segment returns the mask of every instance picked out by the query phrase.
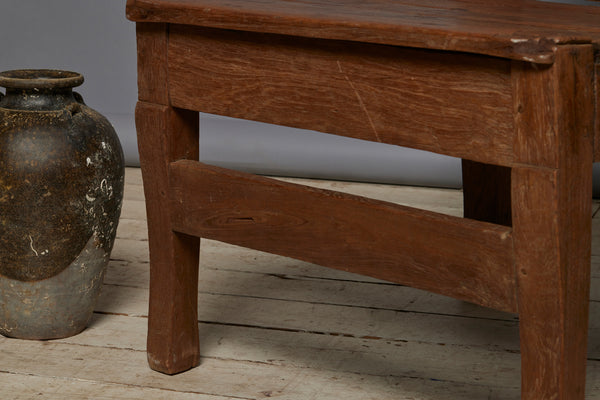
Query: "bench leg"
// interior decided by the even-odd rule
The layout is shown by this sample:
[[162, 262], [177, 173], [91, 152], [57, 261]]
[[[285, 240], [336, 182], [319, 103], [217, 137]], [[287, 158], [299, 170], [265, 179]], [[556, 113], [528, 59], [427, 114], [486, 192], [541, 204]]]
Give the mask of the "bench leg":
[[593, 50], [589, 45], [557, 46], [554, 65], [543, 69], [527, 63], [514, 62], [512, 71], [516, 133], [515, 148], [516, 161], [511, 174], [513, 235], [514, 244], [522, 362], [522, 399], [583, 400], [585, 389], [590, 279], [591, 238], [593, 104], [592, 78]]
[[491, 165], [463, 159], [462, 164], [463, 194], [463, 199], [464, 217], [481, 221], [489, 222], [501, 225], [511, 226], [511, 205], [510, 192], [511, 181], [510, 176], [511, 172], [509, 167]]
[[511, 190], [515, 207], [514, 231], [519, 293], [520, 333], [522, 360], [522, 400], [547, 399], [575, 400], [584, 399], [590, 276], [591, 220], [591, 164], [587, 175], [582, 168], [577, 176], [541, 168], [516, 168], [511, 179], [512, 169], [463, 160], [464, 217], [505, 225], [511, 225]]
[[522, 399], [532, 400], [537, 399], [584, 400], [590, 279], [591, 217], [591, 163], [588, 172], [578, 176], [566, 171], [532, 168], [518, 168], [513, 171], [514, 231], [517, 275], [518, 279], [518, 298], [522, 363]]
[[150, 265], [150, 294], [147, 351], [148, 360], [152, 369], [169, 374], [181, 372], [196, 366], [199, 362], [199, 344], [198, 335], [197, 304], [199, 249], [199, 238], [176, 233], [171, 230], [169, 203], [168, 178], [168, 163], [181, 158], [198, 159], [198, 113], [175, 109], [167, 106], [139, 102], [136, 111], [136, 122], [140, 156], [146, 201], [149, 233]]

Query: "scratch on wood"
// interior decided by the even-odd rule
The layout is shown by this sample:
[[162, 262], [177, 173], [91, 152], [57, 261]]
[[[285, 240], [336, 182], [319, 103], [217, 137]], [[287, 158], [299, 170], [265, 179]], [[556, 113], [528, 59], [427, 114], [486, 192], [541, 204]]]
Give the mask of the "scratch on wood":
[[31, 250], [35, 253], [36, 257], [39, 257], [39, 255], [35, 248], [34, 249], [33, 243], [33, 239], [31, 235], [29, 235], [30, 242], [30, 246]]
[[365, 113], [375, 136], [378, 142], [382, 142], [377, 131], [369, 113], [358, 91], [351, 80], [343, 70], [340, 62], [338, 59], [337, 63], [339, 72], [343, 74], [345, 79], [349, 84], [356, 96], [362, 109]]

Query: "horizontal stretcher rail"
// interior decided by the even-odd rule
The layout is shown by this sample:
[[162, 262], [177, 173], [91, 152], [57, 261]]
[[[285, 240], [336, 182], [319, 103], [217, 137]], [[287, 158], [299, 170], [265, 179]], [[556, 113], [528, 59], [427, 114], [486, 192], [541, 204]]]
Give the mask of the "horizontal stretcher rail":
[[516, 312], [516, 292], [511, 228], [478, 221], [445, 215], [352, 195], [294, 184], [203, 164], [195, 161], [182, 160], [170, 164], [171, 221], [173, 230], [190, 235], [212, 239], [390, 281], [446, 295], [504, 311]]

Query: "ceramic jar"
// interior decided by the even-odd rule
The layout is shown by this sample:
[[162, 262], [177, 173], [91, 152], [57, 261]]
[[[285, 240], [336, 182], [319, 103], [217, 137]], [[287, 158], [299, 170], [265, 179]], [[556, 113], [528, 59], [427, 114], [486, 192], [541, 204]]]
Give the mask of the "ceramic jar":
[[0, 86], [6, 88], [6, 94], [0, 97], [0, 333], [5, 336], [29, 339], [49, 339], [71, 336], [83, 330], [90, 321], [113, 245], [122, 203], [124, 170], [123, 152], [116, 133], [106, 118], [85, 105], [81, 97], [71, 89], [82, 84], [83, 76], [74, 72], [51, 70], [17, 70], [0, 73]]

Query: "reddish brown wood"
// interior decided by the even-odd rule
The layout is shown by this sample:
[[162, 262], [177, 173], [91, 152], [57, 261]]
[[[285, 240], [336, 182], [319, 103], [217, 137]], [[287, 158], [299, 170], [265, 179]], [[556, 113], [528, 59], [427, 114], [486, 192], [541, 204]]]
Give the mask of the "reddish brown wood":
[[342, 1], [314, 0], [310, 1], [214, 0], [129, 0], [127, 8], [128, 18], [140, 22], [164, 22], [248, 31], [276, 33], [289, 35], [376, 43], [442, 50], [462, 51], [543, 63], [553, 63], [553, 45], [569, 43], [600, 43], [599, 10], [595, 7], [573, 6], [545, 2], [512, 0], [500, 2], [486, 2], [470, 0], [398, 0], [394, 1], [374, 0], [346, 0]]
[[293, 184], [189, 161], [181, 161], [171, 164], [172, 226], [177, 231], [295, 258], [334, 268], [367, 275], [447, 295], [486, 306], [512, 312], [516, 311], [511, 229], [481, 222], [434, 213], [351, 195]]
[[[557, 49], [555, 66], [548, 69], [540, 69], [528, 64], [514, 63], [516, 123], [521, 136], [528, 134], [529, 138], [516, 142], [516, 151], [523, 164], [539, 163], [543, 166], [516, 166], [513, 170], [512, 179], [513, 221], [518, 283], [522, 363], [522, 399], [550, 398], [564, 400], [584, 399], [590, 274], [592, 161], [593, 149], [593, 54], [591, 46], [563, 46]], [[549, 164], [554, 168], [543, 168]]]
[[168, 162], [183, 158], [198, 159], [198, 114], [194, 112], [179, 110], [166, 106], [139, 102], [136, 109], [136, 123], [148, 219], [150, 258], [150, 294], [147, 351], [149, 364], [155, 370], [169, 374], [183, 371], [197, 365], [199, 361], [199, 353], [197, 315], [197, 295], [199, 244], [199, 238], [176, 233], [171, 230], [171, 214], [169, 210], [168, 191]]
[[[574, 101], [570, 98], [563, 99], [557, 87], [557, 79], [564, 81], [571, 77], [555, 76], [555, 69], [543, 66], [532, 66], [528, 69], [524, 67], [526, 63], [515, 63], [513, 70], [513, 93], [527, 93], [527, 96], [517, 97], [514, 105], [516, 134], [515, 149], [515, 162], [555, 168], [560, 164], [560, 154], [557, 150], [561, 145], [561, 133], [556, 125], [556, 115], [550, 112], [540, 112], [539, 108], [542, 101], [546, 102], [551, 110], [561, 105], [561, 101]], [[586, 131], [580, 132], [593, 140], [594, 132], [594, 91], [593, 54], [590, 46], [589, 51], [592, 55], [586, 54], [586, 60], [580, 60], [581, 55], [577, 60], [586, 71], [587, 80], [581, 87], [588, 103], [582, 104], [583, 112], [591, 111], [591, 125], [586, 127]], [[563, 46], [558, 49], [567, 49], [576, 47]], [[520, 77], [525, 74], [527, 78]], [[528, 71], [533, 69], [535, 73]], [[564, 128], [561, 124], [560, 128]]]
[[507, 165], [511, 163], [514, 138], [510, 73], [510, 62], [477, 55], [428, 53], [394, 47], [235, 32], [226, 32], [200, 28], [172, 27], [169, 40], [169, 88], [173, 105], [214, 113], [337, 134], [367, 140], [406, 146], [484, 162]]
[[198, 113], [169, 107], [167, 50], [168, 28], [167, 24], [137, 24], [139, 102], [136, 111], [136, 122], [140, 160], [144, 182], [149, 232], [150, 264], [150, 293], [147, 350], [149, 364], [155, 370], [166, 373], [176, 373], [196, 366], [199, 361], [199, 353], [197, 319], [197, 292], [199, 245], [199, 238], [174, 233], [170, 228], [170, 214], [168, 208], [168, 183], [167, 166], [170, 161], [183, 158], [198, 159]]
[[594, 89], [596, 93], [595, 99], [596, 105], [596, 132], [594, 136], [594, 161], [600, 161], [600, 51], [596, 53], [596, 65], [594, 69], [596, 76], [595, 82]]
[[485, 164], [467, 160], [462, 160], [463, 207], [464, 211], [464, 217], [477, 220], [508, 226], [512, 226], [511, 205], [511, 169], [507, 167]]
[[[149, 329], [149, 359], [153, 368], [173, 374], [198, 363], [196, 296], [198, 236], [204, 236], [384, 278], [506, 310], [518, 310], [521, 320], [523, 399], [582, 400], [584, 393], [589, 285], [591, 168], [594, 154], [600, 159], [600, 137], [599, 68], [592, 55], [600, 46], [600, 9], [525, 0], [490, 1], [462, 0], [286, 0], [128, 0], [128, 16], [138, 23], [140, 102], [136, 113], [148, 208], [152, 272]], [[465, 219], [442, 216], [357, 197], [292, 185], [181, 160], [198, 158], [197, 114], [184, 108], [306, 128], [363, 139], [408, 146], [460, 157], [465, 160]]]
[[149, 24], [140, 23], [136, 25], [138, 65], [138, 97], [140, 101], [152, 102], [158, 104], [169, 104], [168, 91], [167, 66], [167, 50], [168, 28], [167, 24]]

